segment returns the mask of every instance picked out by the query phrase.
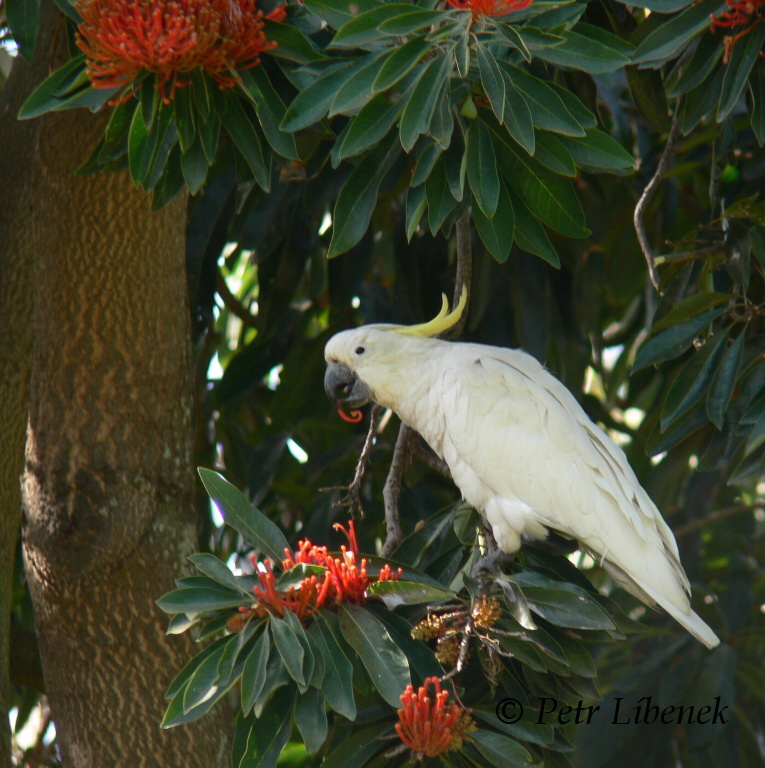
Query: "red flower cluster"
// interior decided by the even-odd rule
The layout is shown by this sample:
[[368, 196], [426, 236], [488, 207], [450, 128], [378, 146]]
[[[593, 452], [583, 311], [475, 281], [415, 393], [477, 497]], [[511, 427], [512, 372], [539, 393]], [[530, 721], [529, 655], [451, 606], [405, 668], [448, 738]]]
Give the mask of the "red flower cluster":
[[724, 50], [723, 63], [728, 63], [733, 48], [737, 41], [752, 32], [756, 25], [765, 20], [765, 0], [727, 0], [727, 8], [718, 19], [711, 15], [711, 30], [714, 34], [718, 28], [725, 28], [744, 27], [736, 33], [724, 36]]
[[481, 16], [503, 16], [528, 7], [534, 0], [447, 0], [448, 4], [459, 10], [466, 10], [470, 11], [475, 19]]
[[[275, 47], [276, 43], [267, 40], [263, 31], [263, 13], [257, 9], [255, 0], [86, 0], [78, 0], [75, 7], [83, 18], [76, 36], [77, 46], [86, 54], [88, 75], [93, 88], [112, 88], [130, 84], [143, 69], [157, 76], [156, 86], [164, 103], [169, 103], [174, 97], [176, 88], [188, 84], [189, 80], [180, 76], [198, 68], [208, 72], [221, 88], [234, 86], [239, 80], [233, 70], [250, 68], [260, 63], [260, 53]], [[281, 22], [287, 16], [281, 6], [266, 17]]]
[[261, 570], [253, 559], [260, 585], [253, 588], [259, 604], [254, 610], [261, 615], [269, 613], [282, 617], [289, 610], [302, 619], [308, 617], [320, 607], [331, 608], [340, 603], [362, 604], [366, 602], [366, 589], [372, 581], [398, 580], [402, 572], [400, 568], [394, 573], [387, 563], [376, 577], [368, 575], [366, 558], [357, 565], [356, 556], [358, 549], [354, 525], [350, 520], [347, 530], [339, 524], [334, 525], [334, 529], [343, 531], [348, 540], [348, 546], [341, 546], [341, 557], [330, 556], [326, 547], [317, 547], [307, 539], [299, 542], [298, 550], [294, 553], [285, 548], [285, 558], [282, 564], [285, 572], [299, 564], [318, 565], [327, 569], [320, 575], [314, 575], [304, 578], [298, 587], [291, 587], [285, 591], [278, 591], [275, 578], [270, 561], [264, 563], [265, 571]]
[[[429, 677], [424, 682], [415, 695], [412, 684], [408, 685], [401, 697], [402, 709], [398, 710], [399, 721], [394, 728], [404, 744], [420, 756], [434, 757], [448, 750], [460, 750], [467, 733], [476, 729], [468, 713], [462, 709], [454, 702], [447, 704], [449, 694], [447, 690], [442, 691], [438, 677]], [[428, 687], [432, 684], [436, 692], [433, 702], [428, 695]]]

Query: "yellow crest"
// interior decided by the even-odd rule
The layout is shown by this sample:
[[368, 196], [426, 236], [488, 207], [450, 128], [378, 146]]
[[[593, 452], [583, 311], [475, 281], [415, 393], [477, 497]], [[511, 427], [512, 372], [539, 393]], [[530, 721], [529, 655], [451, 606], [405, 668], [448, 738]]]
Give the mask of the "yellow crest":
[[395, 328], [395, 331], [401, 334], [406, 335], [422, 337], [432, 337], [447, 330], [458, 322], [463, 312], [467, 302], [467, 289], [463, 286], [462, 292], [458, 303], [454, 310], [450, 313], [448, 312], [449, 306], [447, 296], [442, 293], [442, 308], [436, 317], [426, 323], [407, 326], [400, 326]]

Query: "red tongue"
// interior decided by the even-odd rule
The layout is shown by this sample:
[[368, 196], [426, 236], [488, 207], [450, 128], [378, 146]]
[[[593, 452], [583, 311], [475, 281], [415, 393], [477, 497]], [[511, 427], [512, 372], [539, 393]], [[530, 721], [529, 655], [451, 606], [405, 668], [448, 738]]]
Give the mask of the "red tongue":
[[346, 414], [342, 409], [338, 408], [338, 413], [342, 419], [348, 422], [353, 423], [357, 423], [361, 421], [363, 417], [363, 413], [359, 410], [353, 410], [350, 414]]

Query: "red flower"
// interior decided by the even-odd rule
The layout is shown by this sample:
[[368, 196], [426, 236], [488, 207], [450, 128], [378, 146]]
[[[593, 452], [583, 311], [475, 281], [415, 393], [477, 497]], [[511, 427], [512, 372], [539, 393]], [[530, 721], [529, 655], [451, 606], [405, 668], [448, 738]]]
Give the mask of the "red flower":
[[727, 0], [728, 7], [718, 19], [711, 15], [711, 30], [714, 34], [718, 28], [731, 28], [743, 26], [736, 34], [727, 35], [723, 38], [724, 44], [724, 50], [723, 63], [727, 64], [734, 46], [737, 41], [752, 32], [756, 25], [765, 20], [765, 0]]
[[534, 0], [447, 0], [447, 3], [458, 10], [468, 10], [472, 12], [474, 19], [476, 19], [480, 16], [503, 16], [528, 7]]
[[341, 545], [341, 557], [330, 556], [326, 547], [317, 547], [308, 540], [301, 540], [296, 552], [285, 549], [285, 558], [282, 563], [285, 572], [299, 564], [323, 566], [326, 570], [320, 575], [313, 575], [303, 579], [298, 587], [291, 587], [285, 591], [279, 591], [276, 586], [277, 579], [273, 572], [270, 561], [266, 561], [262, 568], [254, 560], [260, 585], [253, 588], [258, 602], [257, 611], [261, 616], [269, 612], [282, 618], [286, 611], [291, 611], [301, 619], [309, 616], [322, 606], [332, 608], [341, 603], [365, 604], [366, 600], [366, 589], [372, 581], [397, 580], [401, 574], [401, 569], [394, 573], [387, 563], [377, 577], [368, 575], [366, 558], [357, 565], [356, 556], [358, 549], [354, 525], [350, 520], [347, 530], [339, 524], [334, 525], [334, 529], [343, 531], [348, 539], [348, 547]]
[[[447, 690], [442, 691], [438, 677], [431, 677], [426, 679], [415, 695], [412, 684], [408, 685], [401, 697], [402, 709], [398, 710], [399, 722], [394, 726], [400, 739], [421, 758], [423, 756], [434, 757], [448, 750], [460, 750], [467, 733], [476, 729], [467, 712], [463, 710], [454, 702], [447, 704], [449, 694]], [[433, 701], [428, 695], [428, 687], [433, 684], [435, 695]]]
[[[164, 103], [170, 103], [178, 86], [188, 85], [189, 79], [181, 76], [199, 67], [208, 72], [221, 88], [231, 87], [239, 81], [234, 69], [244, 69], [258, 65], [261, 52], [275, 47], [276, 43], [268, 41], [263, 32], [263, 13], [257, 9], [255, 0], [95, 0], [78, 0], [76, 7], [83, 19], [76, 35], [77, 46], [86, 54], [88, 75], [93, 87], [105, 89], [128, 85], [144, 70], [156, 74], [156, 86]], [[269, 20], [282, 21], [286, 16], [283, 5], [268, 15]]]

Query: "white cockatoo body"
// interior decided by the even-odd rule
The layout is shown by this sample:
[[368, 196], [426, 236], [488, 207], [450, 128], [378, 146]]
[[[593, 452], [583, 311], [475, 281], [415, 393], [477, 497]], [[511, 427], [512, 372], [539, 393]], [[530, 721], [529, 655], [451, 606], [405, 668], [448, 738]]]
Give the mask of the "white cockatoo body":
[[572, 394], [535, 359], [523, 351], [470, 343], [451, 342], [429, 337], [454, 323], [461, 312], [461, 306], [447, 317], [445, 308], [436, 320], [422, 326], [370, 325], [335, 334], [324, 349], [328, 367], [325, 383], [329, 396], [344, 408], [354, 408], [370, 400], [393, 410], [403, 421], [419, 433], [447, 464], [465, 500], [485, 516], [502, 551], [513, 553], [519, 549], [522, 535], [545, 539], [549, 528], [573, 539], [600, 561], [619, 584], [649, 605], [660, 605], [708, 648], [717, 645], [719, 640], [689, 605], [690, 586], [680, 563], [674, 536], [629, 465], [624, 454], [602, 430], [590, 420]]

